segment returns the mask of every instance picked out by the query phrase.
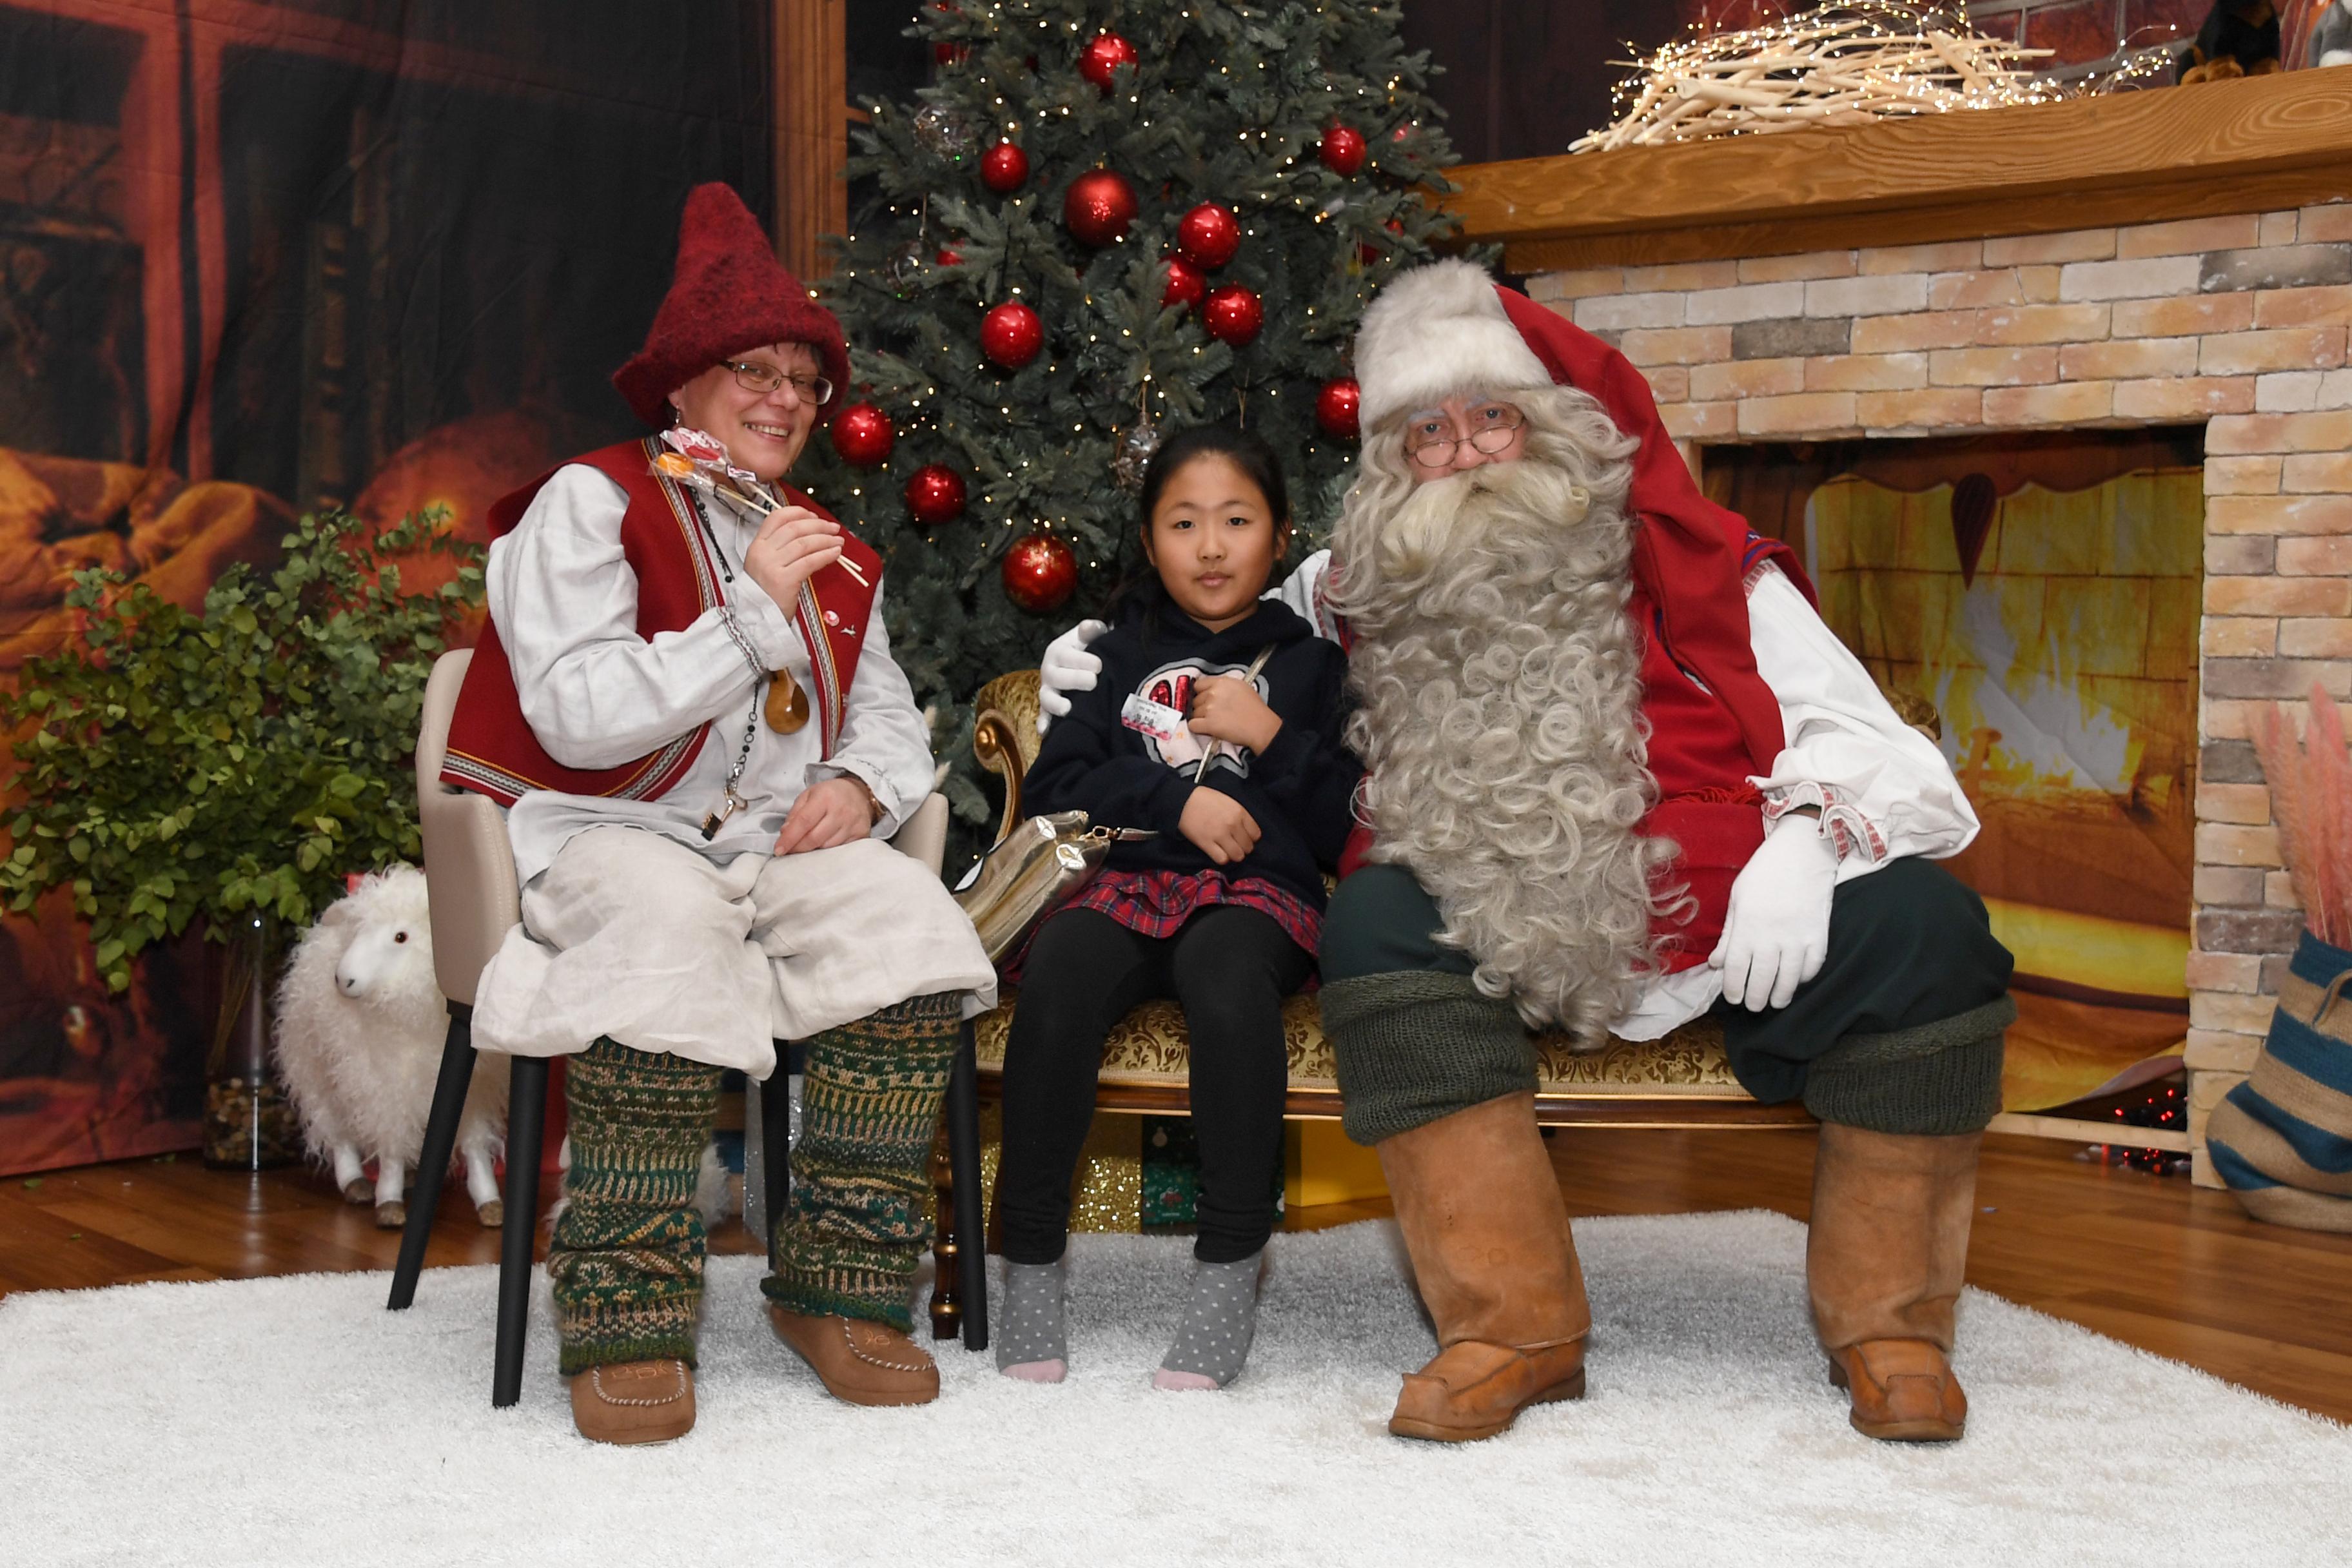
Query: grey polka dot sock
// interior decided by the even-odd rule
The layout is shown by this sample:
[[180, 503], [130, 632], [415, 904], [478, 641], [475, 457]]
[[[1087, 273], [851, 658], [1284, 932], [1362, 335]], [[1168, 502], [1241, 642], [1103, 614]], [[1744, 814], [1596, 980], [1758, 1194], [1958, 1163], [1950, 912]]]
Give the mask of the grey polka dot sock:
[[1031, 1265], [1006, 1260], [1004, 1270], [1003, 1314], [996, 1326], [995, 1359], [1000, 1373], [1025, 1381], [1059, 1384], [1066, 1374], [1067, 1356], [1064, 1318], [1066, 1274], [1063, 1263]]
[[1232, 1382], [1244, 1367], [1254, 1336], [1262, 1252], [1231, 1263], [1197, 1262], [1182, 1318], [1174, 1342], [1153, 1380], [1155, 1387], [1172, 1390], [1221, 1388]]

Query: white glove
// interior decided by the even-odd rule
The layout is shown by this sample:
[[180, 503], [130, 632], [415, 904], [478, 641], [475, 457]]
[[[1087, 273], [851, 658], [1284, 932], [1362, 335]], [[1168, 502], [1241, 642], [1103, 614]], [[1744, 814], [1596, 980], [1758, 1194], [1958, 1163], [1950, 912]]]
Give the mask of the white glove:
[[1095, 618], [1082, 621], [1049, 644], [1041, 660], [1038, 727], [1041, 736], [1048, 731], [1052, 719], [1067, 715], [1071, 706], [1067, 693], [1093, 690], [1102, 668], [1100, 658], [1086, 651], [1088, 644], [1109, 629], [1106, 622]]
[[1755, 1012], [1788, 1006], [1797, 987], [1818, 974], [1825, 960], [1831, 909], [1839, 858], [1834, 841], [1822, 833], [1820, 821], [1808, 814], [1782, 816], [1735, 880], [1730, 892], [1724, 935], [1707, 962], [1722, 972], [1725, 1000]]

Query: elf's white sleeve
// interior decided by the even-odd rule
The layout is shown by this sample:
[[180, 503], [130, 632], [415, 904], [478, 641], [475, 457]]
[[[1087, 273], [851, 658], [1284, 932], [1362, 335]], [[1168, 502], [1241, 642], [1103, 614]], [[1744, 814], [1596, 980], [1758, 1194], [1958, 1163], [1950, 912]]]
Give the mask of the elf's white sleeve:
[[1947, 858], [1965, 848], [1978, 832], [1979, 823], [1946, 759], [1934, 743], [1897, 716], [1865, 668], [1834, 636], [1792, 583], [1769, 564], [1753, 574], [1748, 595], [1752, 646], [1759, 672], [1780, 703], [1787, 742], [1769, 775], [1753, 780], [1765, 795], [1768, 822], [1802, 805], [1819, 808], [1822, 831], [1840, 849], [1839, 881], [1865, 874], [1895, 858]]
[[1268, 591], [1265, 597], [1276, 598], [1307, 620], [1319, 637], [1337, 642], [1339, 638], [1337, 622], [1325, 603], [1323, 591], [1330, 560], [1330, 550], [1323, 549], [1308, 556], [1279, 587]]

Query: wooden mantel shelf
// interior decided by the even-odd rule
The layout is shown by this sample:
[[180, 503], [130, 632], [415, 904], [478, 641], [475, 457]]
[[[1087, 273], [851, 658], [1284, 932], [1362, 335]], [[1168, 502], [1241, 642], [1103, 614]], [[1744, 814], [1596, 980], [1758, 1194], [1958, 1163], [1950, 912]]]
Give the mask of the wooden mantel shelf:
[[1958, 111], [1849, 129], [1823, 129], [1477, 165], [1453, 171], [1463, 189], [1449, 201], [1472, 241], [1504, 243], [1507, 268], [1514, 273], [1789, 253], [1868, 244], [1910, 244], [2256, 211], [2352, 197], [2352, 68], [2336, 68], [1995, 110]]

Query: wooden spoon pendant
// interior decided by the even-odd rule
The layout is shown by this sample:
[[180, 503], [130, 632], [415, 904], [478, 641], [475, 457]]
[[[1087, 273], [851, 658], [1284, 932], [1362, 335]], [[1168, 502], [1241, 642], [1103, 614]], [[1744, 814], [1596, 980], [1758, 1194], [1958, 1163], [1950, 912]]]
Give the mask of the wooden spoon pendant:
[[805, 692], [786, 670], [772, 671], [772, 680], [764, 699], [763, 712], [765, 722], [772, 731], [781, 734], [793, 734], [805, 726], [810, 715], [810, 705]]

